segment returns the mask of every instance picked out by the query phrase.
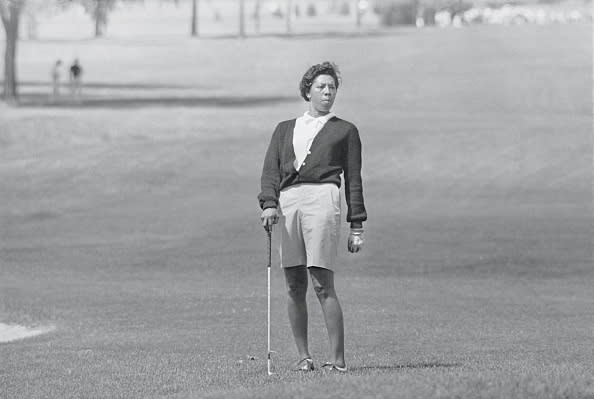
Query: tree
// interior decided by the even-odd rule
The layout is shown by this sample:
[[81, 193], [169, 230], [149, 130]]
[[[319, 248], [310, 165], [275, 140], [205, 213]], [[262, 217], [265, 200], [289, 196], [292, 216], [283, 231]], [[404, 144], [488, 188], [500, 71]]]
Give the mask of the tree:
[[257, 34], [258, 33], [260, 32], [260, 8], [261, 8], [260, 4], [260, 0], [256, 0], [254, 6], [254, 11], [253, 15], [254, 21], [254, 28]]
[[359, 28], [361, 27], [361, 20], [362, 14], [361, 5], [361, 1], [359, 0], [355, 0], [354, 9], [355, 9], [356, 21], [356, 27]]
[[192, 8], [191, 29], [191, 36], [193, 37], [197, 37], [198, 35], [198, 0], [192, 0]]
[[47, 16], [54, 15], [62, 11], [69, 7], [71, 0], [26, 0], [26, 3], [22, 12], [22, 16], [24, 25], [24, 32], [26, 32], [26, 38], [30, 40], [36, 40], [38, 37], [38, 16], [43, 15]]
[[239, 37], [244, 39], [245, 35], [245, 9], [244, 0], [239, 0]]
[[4, 78], [2, 98], [9, 103], [14, 103], [18, 100], [17, 89], [16, 64], [16, 56], [20, 17], [25, 5], [26, 0], [0, 0], [0, 17], [5, 30], [6, 39], [5, 44], [4, 71]]
[[108, 19], [108, 13], [114, 8], [116, 4], [116, 0], [80, 0], [80, 2], [83, 6], [85, 10], [93, 19], [95, 26], [95, 37], [99, 37], [103, 36], [107, 27]]
[[292, 4], [291, 0], [287, 0], [287, 7], [286, 22], [286, 26], [287, 34], [291, 34], [292, 29], [291, 26], [291, 18], [292, 8]]

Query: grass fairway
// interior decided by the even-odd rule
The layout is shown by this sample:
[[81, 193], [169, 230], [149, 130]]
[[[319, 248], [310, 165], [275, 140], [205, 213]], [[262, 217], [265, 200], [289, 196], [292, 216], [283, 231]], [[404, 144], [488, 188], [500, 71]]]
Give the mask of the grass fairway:
[[[400, 30], [382, 35], [320, 39], [284, 38], [135, 41], [124, 40], [21, 42], [19, 62], [23, 107], [0, 109], [0, 322], [55, 326], [53, 333], [0, 345], [0, 398], [320, 398], [594, 398], [594, 306], [592, 256], [591, 29], [590, 25], [511, 26], [483, 26], [460, 30]], [[288, 325], [281, 270], [273, 269], [273, 345], [276, 376], [266, 377], [266, 244], [256, 200], [262, 157], [275, 124], [304, 112], [297, 94], [298, 81], [307, 66], [330, 58], [342, 67], [344, 82], [335, 106], [337, 114], [359, 125], [364, 144], [364, 180], [368, 213], [366, 251], [347, 256], [345, 237], [336, 281], [345, 314], [348, 375], [335, 376], [318, 371], [305, 375], [286, 371], [297, 355]], [[52, 59], [75, 49], [83, 62], [86, 84], [81, 104], [47, 103], [47, 78]], [[319, 306], [309, 292], [311, 349], [318, 365], [327, 359], [327, 339]]]

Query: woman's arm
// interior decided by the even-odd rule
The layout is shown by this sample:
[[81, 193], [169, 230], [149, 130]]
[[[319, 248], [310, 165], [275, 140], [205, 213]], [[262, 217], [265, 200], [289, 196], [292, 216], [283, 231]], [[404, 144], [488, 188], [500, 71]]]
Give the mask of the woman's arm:
[[278, 206], [279, 185], [281, 180], [280, 165], [280, 144], [281, 124], [278, 124], [273, 134], [265, 156], [261, 178], [261, 191], [258, 197], [261, 209], [274, 208]]
[[348, 209], [347, 214], [347, 222], [350, 222], [352, 228], [358, 228], [362, 227], [363, 222], [367, 219], [367, 215], [364, 203], [362, 181], [361, 175], [362, 159], [361, 153], [362, 149], [361, 143], [358, 131], [353, 125], [347, 136], [344, 164], [345, 195]]

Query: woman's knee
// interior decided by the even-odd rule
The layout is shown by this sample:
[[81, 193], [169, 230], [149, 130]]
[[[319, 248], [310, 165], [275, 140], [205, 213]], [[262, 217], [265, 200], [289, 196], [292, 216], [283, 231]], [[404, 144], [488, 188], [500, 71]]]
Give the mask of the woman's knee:
[[333, 286], [329, 285], [317, 284], [314, 285], [314, 290], [319, 300], [324, 300], [330, 297], [336, 297], [336, 294]]
[[309, 270], [311, 271], [312, 283], [315, 292], [317, 296], [321, 301], [329, 297], [336, 297], [334, 286], [334, 279], [333, 272], [329, 270], [321, 268], [313, 267]]
[[307, 286], [307, 284], [303, 284], [302, 282], [297, 282], [293, 281], [291, 282], [287, 282], [287, 292], [289, 296], [293, 299], [300, 300], [302, 300], [306, 298]]
[[307, 270], [303, 267], [295, 267], [297, 268], [285, 269], [287, 292], [290, 298], [301, 300], [305, 299], [308, 285], [307, 274]]

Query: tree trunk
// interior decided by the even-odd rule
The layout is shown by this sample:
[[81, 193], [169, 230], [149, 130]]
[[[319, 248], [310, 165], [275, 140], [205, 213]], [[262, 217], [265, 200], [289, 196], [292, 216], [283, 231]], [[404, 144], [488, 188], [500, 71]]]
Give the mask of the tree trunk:
[[243, 38], [246, 36], [245, 33], [245, 13], [244, 0], [239, 0], [239, 37]]
[[11, 7], [9, 16], [4, 25], [6, 34], [5, 51], [4, 76], [3, 95], [4, 100], [9, 103], [16, 103], [18, 99], [17, 89], [16, 66], [16, 54], [18, 39], [19, 16], [20, 10], [16, 7]]
[[256, 33], [259, 33], [260, 31], [260, 0], [256, 0], [255, 2], [254, 9], [254, 17], [255, 29]]
[[362, 17], [361, 13], [360, 4], [360, 0], [355, 0], [354, 8], [356, 17], [356, 27], [359, 28], [361, 27], [361, 17]]
[[291, 34], [292, 30], [291, 23], [291, 15], [293, 10], [292, 9], [292, 4], [291, 0], [287, 0], [287, 4], [286, 21], [286, 26], [287, 34]]
[[198, 35], [198, 0], [192, 0], [192, 9], [191, 30], [191, 36], [193, 37], [197, 37]]
[[[101, 37], [102, 35], [100, 20], [100, 18], [98, 14], [99, 12], [99, 10], [96, 11], [95, 22], [95, 37]], [[98, 8], [100, 7], [98, 6], [97, 6]]]
[[27, 39], [32, 40], [37, 40], [38, 38], [38, 23], [37, 18], [34, 12], [30, 12], [26, 14], [26, 23]]
[[107, 15], [108, 9], [107, 0], [96, 0], [95, 17], [95, 37], [97, 38], [103, 36], [107, 23]]

